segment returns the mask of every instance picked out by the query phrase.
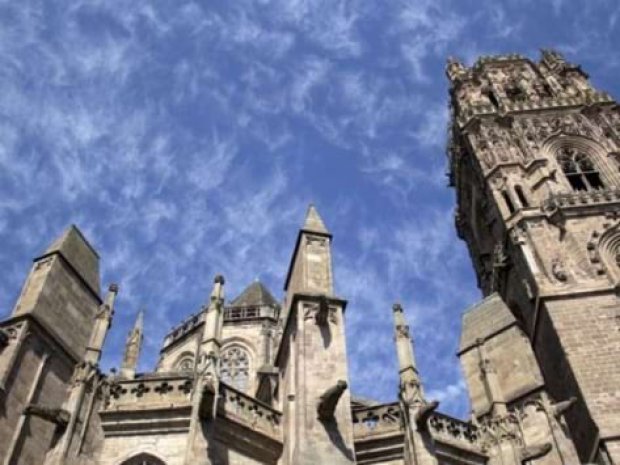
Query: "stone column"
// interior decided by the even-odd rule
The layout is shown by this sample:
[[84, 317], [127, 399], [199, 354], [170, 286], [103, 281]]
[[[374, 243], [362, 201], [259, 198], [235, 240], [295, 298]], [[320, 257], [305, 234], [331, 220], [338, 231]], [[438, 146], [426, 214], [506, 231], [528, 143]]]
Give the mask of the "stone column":
[[281, 391], [287, 394], [284, 409], [284, 465], [313, 465], [317, 464], [348, 465], [355, 463], [350, 397], [348, 389], [348, 373], [344, 327], [344, 317], [345, 301], [334, 297], [331, 258], [331, 235], [326, 228], [315, 207], [310, 205], [304, 224], [298, 235], [285, 286], [286, 296], [285, 309], [287, 317], [280, 354], [288, 354], [279, 361], [278, 367], [285, 375]]
[[[72, 384], [69, 388], [69, 395], [63, 406], [62, 410], [68, 413], [69, 419], [64, 433], [53, 449], [51, 449], [46, 458], [45, 465], [67, 465], [75, 461], [75, 457], [68, 457], [71, 450], [76, 449], [73, 455], [77, 455], [77, 448], [75, 439], [76, 427], [83, 414], [83, 404], [87, 394], [88, 387], [93, 385], [99, 375], [99, 363], [104, 342], [111, 324], [114, 313], [114, 305], [118, 290], [117, 284], [110, 284], [106, 298], [95, 316], [93, 327], [83, 360], [77, 365], [73, 377]], [[95, 389], [90, 389], [90, 396], [96, 396]]]
[[185, 465], [192, 465], [196, 463], [206, 464], [210, 463], [204, 451], [201, 452], [202, 446], [208, 447], [209, 440], [208, 433], [209, 425], [203, 430], [203, 420], [210, 423], [215, 419], [217, 404], [217, 395], [219, 387], [219, 364], [223, 318], [224, 291], [223, 287], [225, 282], [223, 276], [217, 275], [214, 280], [214, 284], [206, 314], [203, 332], [199, 341], [195, 357], [196, 366], [192, 396], [192, 408], [185, 459]]
[[399, 393], [405, 426], [405, 459], [407, 465], [436, 465], [437, 461], [434, 455], [432, 440], [426, 426], [428, 416], [438, 405], [437, 401], [430, 403], [426, 401], [416, 363], [413, 343], [402, 306], [396, 302], [393, 306], [395, 333], [395, 341], [399, 365]]

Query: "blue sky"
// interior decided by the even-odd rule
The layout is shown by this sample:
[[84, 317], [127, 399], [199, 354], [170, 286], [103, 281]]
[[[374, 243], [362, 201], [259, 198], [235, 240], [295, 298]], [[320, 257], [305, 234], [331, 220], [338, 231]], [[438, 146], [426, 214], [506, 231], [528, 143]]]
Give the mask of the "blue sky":
[[517, 52], [537, 59], [539, 47], [556, 47], [591, 74], [595, 84], [618, 96], [620, 4], [615, 0], [404, 0], [376, 1], [246, 0], [201, 2], [171, 1], [0, 1], [0, 267], [4, 272], [0, 287], [0, 315], [9, 314], [34, 256], [70, 223], [76, 223], [101, 253], [103, 282], [120, 282], [118, 309], [103, 361], [105, 369], [118, 365], [127, 331], [139, 307], [147, 308], [145, 347], [140, 368], [153, 368], [163, 335], [185, 316], [197, 310], [207, 299], [214, 273], [227, 276], [227, 294], [232, 298], [257, 277], [279, 297], [296, 235], [309, 202], [314, 202], [334, 236], [336, 293], [349, 300], [347, 328], [352, 392], [386, 401], [396, 398], [397, 372], [392, 336], [391, 304], [400, 299], [408, 313], [416, 343], [418, 361], [429, 397], [441, 399], [443, 410], [463, 417], [470, 408], [455, 355], [462, 311], [479, 297], [465, 245], [456, 238], [452, 217], [454, 194], [446, 187], [444, 146], [447, 121], [447, 83], [443, 73], [446, 56], [455, 55], [470, 64], [481, 54]]

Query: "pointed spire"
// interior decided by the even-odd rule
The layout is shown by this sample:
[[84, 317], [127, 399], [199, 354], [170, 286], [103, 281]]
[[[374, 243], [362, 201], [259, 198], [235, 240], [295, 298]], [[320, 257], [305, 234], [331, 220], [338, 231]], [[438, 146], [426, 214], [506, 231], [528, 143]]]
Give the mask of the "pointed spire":
[[307, 212], [304, 224], [301, 230], [312, 232], [329, 235], [330, 234], [325, 225], [316, 208], [314, 204], [310, 204]]
[[144, 310], [139, 310], [133, 329], [130, 332], [127, 339], [121, 369], [121, 376], [125, 378], [134, 378], [135, 375], [143, 339], [143, 330]]
[[[207, 309], [201, 342], [197, 356], [199, 370], [207, 369], [208, 365], [219, 358], [219, 351], [221, 346], [223, 321], [224, 287], [225, 281], [223, 275], [217, 275], [214, 279], [214, 284], [210, 299], [210, 303]], [[212, 363], [211, 369], [216, 369]]]
[[94, 323], [89, 342], [86, 349], [84, 360], [94, 365], [98, 364], [104, 342], [111, 324], [115, 309], [114, 307], [115, 301], [118, 291], [118, 285], [114, 284], [110, 284], [108, 292], [104, 301], [100, 306], [98, 311], [94, 318]]
[[332, 235], [327, 229], [317, 210], [314, 205], [310, 203], [305, 219], [304, 224], [298, 233], [296, 244], [291, 259], [284, 288], [287, 293], [285, 301], [289, 302], [294, 294], [308, 292], [333, 295], [333, 282], [331, 258], [331, 245]]
[[73, 268], [90, 288], [98, 295], [100, 291], [99, 272], [99, 257], [97, 253], [81, 232], [75, 225], [71, 225], [57, 238], [52, 242], [41, 257], [36, 260], [55, 254], [61, 255]]
[[424, 396], [416, 364], [413, 343], [402, 306], [397, 302], [393, 306], [395, 333], [395, 339], [399, 364], [400, 388], [400, 395], [402, 400], [409, 405], [416, 403], [424, 403]]
[[278, 306], [278, 303], [268, 289], [259, 281], [256, 280], [248, 286], [245, 290], [230, 303], [230, 307], [271, 306]]

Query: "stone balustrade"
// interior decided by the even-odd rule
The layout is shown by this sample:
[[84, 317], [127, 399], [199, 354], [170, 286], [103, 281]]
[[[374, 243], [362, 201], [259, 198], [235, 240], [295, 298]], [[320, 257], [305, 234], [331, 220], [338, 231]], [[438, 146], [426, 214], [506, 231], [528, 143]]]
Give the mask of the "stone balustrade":
[[612, 103], [613, 101], [610, 95], [604, 92], [594, 91], [590, 91], [583, 95], [571, 96], [562, 96], [546, 97], [535, 100], [526, 99], [522, 101], [510, 101], [504, 98], [501, 102], [501, 110], [490, 103], [476, 104], [468, 104], [463, 107], [459, 113], [457, 120], [460, 126], [465, 126], [473, 117], [505, 113], [505, 114], [527, 112], [551, 108], [570, 107], [574, 107], [599, 103]]
[[431, 434], [436, 441], [446, 442], [459, 448], [481, 450], [482, 446], [481, 435], [477, 427], [470, 423], [462, 421], [441, 413], [435, 412], [430, 417], [427, 424]]
[[204, 309], [199, 312], [191, 315], [187, 318], [180, 324], [173, 328], [166, 336], [164, 340], [164, 347], [165, 347], [176, 341], [180, 339], [184, 336], [189, 333], [197, 326], [203, 322]]
[[403, 428], [402, 424], [400, 407], [398, 403], [393, 403], [352, 409], [352, 414], [355, 440], [376, 436], [395, 434], [402, 434]]
[[218, 410], [217, 415], [226, 418], [239, 424], [249, 429], [266, 435], [278, 441], [282, 440], [282, 430], [281, 420], [282, 414], [269, 406], [221, 382], [219, 386]]
[[550, 211], [559, 208], [565, 208], [592, 205], [615, 203], [620, 202], [620, 189], [614, 187], [610, 188], [588, 191], [577, 191], [573, 192], [552, 194], [543, 204], [543, 210]]
[[190, 397], [193, 387], [193, 381], [191, 377], [180, 374], [165, 374], [154, 374], [129, 380], [111, 378], [108, 383], [103, 389], [104, 399], [102, 411], [109, 411], [146, 410], [150, 409], [184, 407], [189, 405]]

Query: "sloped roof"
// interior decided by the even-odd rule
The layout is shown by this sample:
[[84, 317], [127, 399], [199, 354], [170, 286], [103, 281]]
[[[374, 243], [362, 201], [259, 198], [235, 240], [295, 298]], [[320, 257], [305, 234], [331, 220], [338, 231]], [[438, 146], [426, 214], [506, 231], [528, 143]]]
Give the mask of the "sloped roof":
[[317, 232], [323, 234], [329, 234], [329, 233], [325, 225], [316, 208], [313, 204], [310, 204], [308, 209], [302, 230], [312, 232]]
[[231, 302], [230, 306], [235, 307], [264, 306], [262, 305], [273, 306], [279, 306], [277, 301], [263, 284], [259, 281], [256, 281], [251, 284], [237, 297]]
[[516, 320], [508, 307], [499, 294], [493, 293], [466, 311], [463, 316], [459, 353], [464, 351], [475, 345], [477, 339], [484, 339], [516, 323]]
[[46, 250], [43, 256], [45, 256], [56, 253], [60, 253], [80, 275], [91, 289], [94, 292], [98, 295], [100, 291], [98, 254], [81, 232], [75, 225], [71, 225], [57, 238], [52, 242]]

